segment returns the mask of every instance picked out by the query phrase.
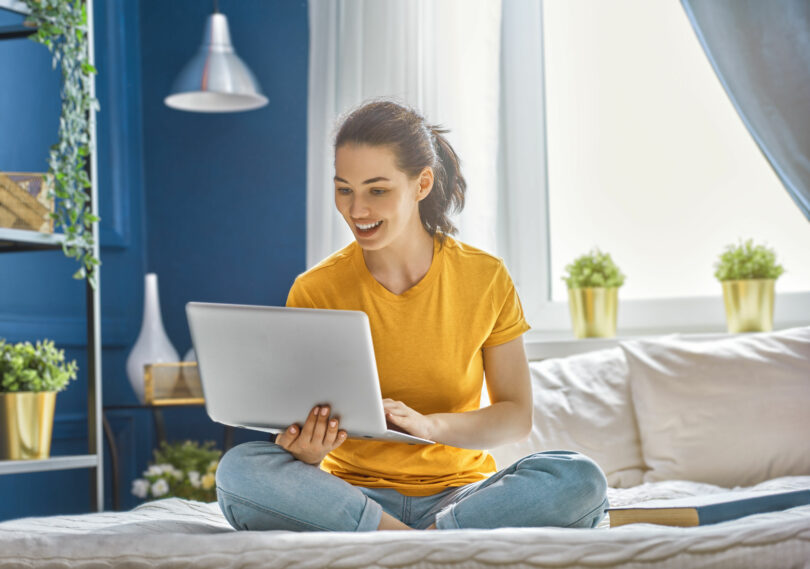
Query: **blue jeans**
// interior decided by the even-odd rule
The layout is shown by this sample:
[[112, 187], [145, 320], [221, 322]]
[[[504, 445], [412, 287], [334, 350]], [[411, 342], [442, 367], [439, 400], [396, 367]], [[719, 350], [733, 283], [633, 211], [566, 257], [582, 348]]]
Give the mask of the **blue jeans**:
[[352, 485], [314, 466], [299, 461], [275, 443], [256, 441], [242, 444], [228, 451], [221, 461], [216, 473], [217, 493], [220, 508], [231, 525], [238, 530], [344, 531], [369, 531], [378, 529], [383, 510], [412, 528], [423, 529], [435, 523], [438, 529], [561, 526], [594, 528], [603, 517], [607, 506], [605, 475], [592, 460], [581, 454], [568, 451], [549, 451], [532, 454], [481, 481], [464, 486], [449, 488], [429, 496], [409, 497], [389, 488], [366, 488]]

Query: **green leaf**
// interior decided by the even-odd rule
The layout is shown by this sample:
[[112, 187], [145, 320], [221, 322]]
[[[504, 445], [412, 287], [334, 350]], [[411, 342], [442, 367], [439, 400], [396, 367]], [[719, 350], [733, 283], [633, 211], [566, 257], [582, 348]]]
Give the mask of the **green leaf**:
[[52, 341], [46, 339], [41, 341], [37, 341], [35, 346], [28, 342], [23, 342], [11, 345], [0, 339], [0, 392], [41, 391], [60, 391], [64, 389], [70, 380], [76, 379], [77, 365], [75, 361], [65, 363], [64, 351], [56, 349]]
[[714, 264], [715, 271], [714, 275], [719, 281], [757, 279], [778, 279], [784, 272], [784, 267], [776, 261], [775, 251], [762, 244], [756, 246], [751, 238], [744, 241], [740, 239], [737, 245], [731, 244], [727, 245]]
[[562, 278], [566, 283], [568, 288], [607, 287], [621, 287], [624, 283], [626, 277], [615, 264], [609, 254], [601, 252], [598, 248], [594, 248], [589, 253], [583, 254], [565, 267], [566, 274]]

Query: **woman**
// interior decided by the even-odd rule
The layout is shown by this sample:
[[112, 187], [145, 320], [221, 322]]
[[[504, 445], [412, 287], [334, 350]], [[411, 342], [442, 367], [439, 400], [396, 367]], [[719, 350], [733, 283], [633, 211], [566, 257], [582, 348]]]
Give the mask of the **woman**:
[[[456, 154], [441, 131], [411, 109], [390, 101], [374, 101], [360, 107], [345, 118], [335, 139], [335, 202], [356, 240], [297, 278], [290, 291], [286, 305], [297, 307], [362, 310], [369, 316], [387, 421], [409, 433], [438, 442], [428, 446], [346, 439], [337, 417], [330, 417], [328, 406], [314, 408], [303, 425], [292, 425], [271, 442], [250, 442], [227, 452], [217, 471], [218, 500], [225, 515], [236, 529], [338, 530], [488, 528], [512, 526], [594, 527], [604, 514], [606, 482], [601, 470], [589, 458], [566, 450], [533, 454], [497, 473], [493, 458], [484, 449], [526, 438], [531, 428], [532, 402], [528, 365], [521, 335], [529, 328], [511, 280], [501, 260], [450, 238], [455, 229], [446, 215], [463, 207], [466, 184]], [[479, 409], [484, 373], [492, 405]]]

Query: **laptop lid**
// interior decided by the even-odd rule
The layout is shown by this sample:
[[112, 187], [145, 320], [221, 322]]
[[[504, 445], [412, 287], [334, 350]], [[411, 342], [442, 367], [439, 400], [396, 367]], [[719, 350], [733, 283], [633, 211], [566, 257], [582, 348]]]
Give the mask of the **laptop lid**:
[[359, 311], [312, 309], [189, 302], [185, 307], [197, 358], [207, 413], [213, 420], [225, 424], [275, 432], [295, 423], [302, 424], [315, 404], [330, 404], [332, 415], [340, 417], [340, 428], [356, 436], [376, 436], [387, 432], [368, 316]]

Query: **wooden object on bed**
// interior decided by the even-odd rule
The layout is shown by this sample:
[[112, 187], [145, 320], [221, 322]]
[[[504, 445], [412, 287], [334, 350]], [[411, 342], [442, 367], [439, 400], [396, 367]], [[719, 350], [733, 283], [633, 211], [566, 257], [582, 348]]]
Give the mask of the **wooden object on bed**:
[[657, 500], [632, 507], [608, 508], [611, 528], [632, 523], [643, 523], [687, 527], [713, 524], [759, 513], [779, 511], [793, 507], [810, 504], [810, 489], [769, 494], [759, 492], [726, 492], [697, 497], [669, 500]]

